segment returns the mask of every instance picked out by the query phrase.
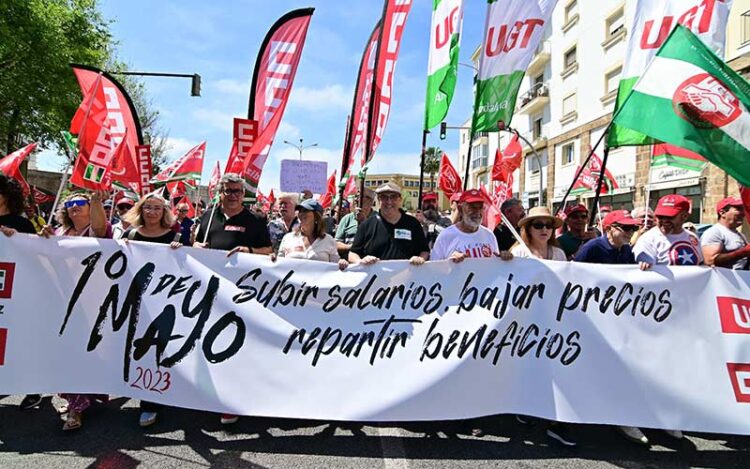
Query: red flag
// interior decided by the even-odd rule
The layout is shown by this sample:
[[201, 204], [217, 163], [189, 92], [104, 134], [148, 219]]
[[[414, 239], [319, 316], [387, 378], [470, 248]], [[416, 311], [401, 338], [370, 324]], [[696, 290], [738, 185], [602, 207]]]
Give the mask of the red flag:
[[[125, 137], [113, 148], [111, 147], [112, 137], [109, 129], [109, 125], [106, 121], [103, 125], [99, 126], [99, 137], [95, 142], [90, 152], [82, 146], [79, 147], [79, 153], [76, 159], [72, 174], [69, 183], [82, 188], [92, 190], [110, 190], [112, 186], [112, 175], [111, 171], [113, 161], [124, 158], [123, 154], [128, 146]], [[92, 128], [89, 124], [85, 123], [83, 133], [85, 139]]]
[[276, 198], [274, 194], [274, 190], [272, 188], [268, 196], [268, 200], [271, 206], [275, 205]]
[[445, 193], [446, 197], [450, 198], [453, 194], [462, 192], [462, 184], [461, 177], [451, 163], [447, 155], [443, 152], [442, 156], [439, 175], [438, 187]]
[[336, 193], [336, 169], [329, 178], [327, 184], [327, 192], [321, 196], [320, 201], [321, 204], [324, 209], [330, 207], [332, 204], [334, 196]]
[[183, 156], [173, 162], [157, 175], [153, 178], [152, 182], [159, 183], [164, 183], [178, 181], [185, 181], [192, 185], [196, 185], [201, 176], [206, 146], [206, 141], [203, 142], [192, 148]]
[[501, 222], [500, 210], [496, 207], [495, 202], [486, 189], [483, 183], [480, 182], [480, 191], [485, 200], [485, 204], [482, 225], [492, 230]]
[[260, 174], [254, 166], [246, 165], [250, 158], [250, 152], [257, 138], [258, 128], [258, 122], [254, 120], [235, 118], [233, 124], [233, 145], [225, 172], [231, 172], [242, 176], [245, 181], [247, 188], [254, 192], [257, 188], [257, 182], [260, 178]]
[[[619, 188], [615, 178], [609, 170], [605, 168], [604, 177], [605, 175], [604, 184], [601, 193], [607, 193]], [[594, 153], [590, 161], [589, 167], [593, 176], [598, 179], [600, 177], [602, 166], [602, 162], [600, 158]], [[594, 185], [593, 189], [596, 190], [596, 185]]]
[[[370, 103], [374, 78], [375, 59], [377, 51], [377, 47], [381, 32], [382, 20], [379, 20], [369, 38], [361, 60], [357, 78], [357, 82], [354, 94], [348, 140], [345, 144], [345, 153], [346, 151], [344, 175], [354, 166], [357, 156], [363, 151], [367, 134], [370, 127]], [[363, 154], [359, 161], [365, 159]]]
[[363, 162], [363, 166], [372, 159], [382, 139], [389, 116], [392, 101], [393, 79], [404, 27], [412, 4], [412, 0], [386, 0], [382, 20], [382, 27], [377, 49], [375, 76], [372, 101], [373, 107], [370, 112], [369, 144]]
[[258, 137], [253, 146], [249, 158], [244, 159], [244, 175], [251, 189], [256, 191], [261, 173], [282, 118], [292, 87], [301, 56], [308, 28], [314, 9], [306, 8], [292, 11], [280, 18], [269, 30], [260, 49], [254, 72], [249, 107], [249, 117], [258, 121]]
[[745, 213], [750, 213], [750, 188], [746, 187], [741, 184], [739, 184], [739, 189], [741, 198], [743, 202], [745, 209]]
[[513, 137], [502, 153], [498, 149], [495, 156], [492, 173], [492, 180], [495, 181], [507, 182], [508, 178], [514, 171], [520, 167], [523, 153], [522, 147], [516, 134]]
[[185, 197], [187, 194], [187, 190], [184, 182], [182, 181], [167, 183], [166, 187], [169, 192], [170, 201], [180, 197]]
[[37, 145], [36, 143], [32, 143], [8, 155], [1, 160], [0, 161], [0, 173], [17, 180], [23, 189], [24, 196], [28, 196], [30, 193], [30, 189], [28, 184], [20, 171], [20, 167], [23, 161], [35, 150]]
[[501, 182], [496, 184], [495, 189], [494, 195], [495, 199], [495, 204], [499, 210], [503, 202], [507, 200], [512, 198], [512, 188], [514, 180], [513, 173], [509, 173], [507, 182]]
[[[583, 168], [582, 172], [579, 164], [576, 170], [576, 175], [580, 171], [579, 177], [575, 182], [571, 191], [571, 194], [577, 194], [589, 191], [594, 189], [597, 182], [597, 178], [593, 175], [589, 167]], [[606, 193], [606, 185], [602, 187], [602, 193]]]
[[209, 197], [213, 200], [215, 197], [215, 192], [221, 178], [221, 173], [220, 164], [217, 159], [216, 165], [212, 173], [208, 186]]
[[[188, 212], [186, 216], [188, 218], [194, 218], [196, 214], [195, 207], [187, 196], [183, 196], [183, 197], [178, 203], [174, 204], [173, 213], [177, 216], [177, 209], [179, 205], [183, 203], [187, 204], [188, 208]], [[182, 184], [181, 182], [177, 184]]]
[[145, 195], [151, 192], [152, 190], [150, 182], [152, 177], [153, 166], [152, 162], [151, 149], [150, 145], [140, 145], [135, 147], [136, 155], [136, 159], [138, 163], [138, 168], [140, 176], [140, 183], [141, 195]]
[[[140, 124], [132, 101], [120, 83], [107, 73], [95, 68], [81, 65], [71, 65], [82, 90], [84, 98], [71, 123], [70, 133], [79, 135], [79, 148], [85, 148], [90, 156], [93, 150], [94, 144], [100, 133], [100, 128], [106, 120], [109, 131], [111, 148], [113, 149], [124, 139], [127, 143], [119, 158], [112, 163], [110, 170], [112, 180], [122, 183], [138, 193], [142, 193], [141, 183], [142, 179], [136, 147], [143, 142]], [[84, 141], [81, 137], [85, 125], [92, 125], [96, 127]], [[91, 115], [89, 109], [104, 113], [104, 116], [96, 117]], [[101, 84], [101, 94], [100, 96], [97, 82]]]
[[345, 199], [352, 195], [357, 193], [358, 187], [357, 189], [356, 178], [352, 173], [349, 177], [344, 188], [343, 196]]
[[31, 186], [31, 192], [33, 196], [34, 203], [38, 205], [44, 204], [50, 202], [54, 202], [56, 196], [51, 194], [46, 193], [34, 186]]

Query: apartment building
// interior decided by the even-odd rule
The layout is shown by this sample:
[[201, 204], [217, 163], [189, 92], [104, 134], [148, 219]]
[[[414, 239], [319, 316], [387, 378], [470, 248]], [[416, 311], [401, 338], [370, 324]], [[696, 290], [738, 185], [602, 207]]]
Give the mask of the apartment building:
[[[629, 37], [628, 29], [635, 13], [635, 0], [559, 0], [544, 36], [529, 67], [518, 95], [515, 113], [511, 125], [527, 139], [533, 148], [525, 145], [523, 164], [514, 176], [513, 191], [526, 207], [538, 206], [541, 191], [544, 204], [557, 209], [574, 178], [576, 170], [602, 136], [612, 116]], [[611, 149], [607, 166], [617, 181], [618, 188], [601, 197], [600, 205], [611, 205], [616, 209], [629, 209], [647, 202], [654, 207], [659, 197], [672, 193], [683, 194], [693, 200], [692, 222], [715, 222], [714, 204], [726, 195], [737, 194], [737, 185], [725, 172], [710, 164], [701, 172], [664, 167], [650, 168], [651, 147], [623, 147]], [[750, 71], [750, 0], [735, 0], [728, 26], [726, 56], [737, 70]], [[469, 186], [476, 187], [481, 183], [488, 184], [495, 150], [506, 146], [511, 136], [506, 132], [494, 132], [487, 135], [477, 135], [472, 143]], [[460, 172], [464, 174], [470, 134], [463, 129], [460, 139]], [[576, 196], [583, 203], [592, 205], [594, 196], [593, 190]], [[471, 58], [478, 68], [479, 54], [478, 47]], [[602, 143], [595, 153], [603, 158], [604, 148]], [[469, 118], [463, 127], [471, 125]]]
[[[389, 182], [396, 184], [402, 189], [402, 206], [404, 210], [413, 211], [417, 209], [419, 197], [419, 175], [411, 175], [394, 173], [388, 174], [371, 174], [367, 173], [365, 181], [365, 187], [374, 190], [378, 187]], [[436, 191], [438, 180], [437, 172], [432, 183], [429, 174], [425, 174], [423, 188], [423, 193], [432, 192]], [[438, 196], [438, 206], [440, 210], [446, 210], [450, 208], [450, 203], [443, 193], [439, 191]], [[361, 184], [358, 180], [357, 185]]]

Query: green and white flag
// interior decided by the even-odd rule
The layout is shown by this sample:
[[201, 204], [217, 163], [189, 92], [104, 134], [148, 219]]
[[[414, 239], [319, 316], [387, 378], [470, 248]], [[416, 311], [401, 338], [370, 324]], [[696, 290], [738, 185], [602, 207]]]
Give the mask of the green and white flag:
[[433, 9], [428, 68], [428, 80], [425, 107], [425, 119], [424, 130], [430, 130], [445, 119], [453, 97], [457, 79], [457, 70], [459, 57], [460, 35], [463, 13], [463, 0], [433, 0]]
[[[630, 39], [619, 86], [615, 114], [621, 106], [638, 79], [643, 73], [676, 24], [681, 24], [692, 30], [712, 50], [723, 58], [724, 52], [727, 21], [733, 0], [637, 0], [633, 22], [628, 32]], [[609, 132], [607, 144], [611, 147], [630, 145], [641, 145], [653, 143], [646, 135], [614, 125]]]
[[641, 133], [653, 139], [681, 147], [697, 153], [724, 170], [745, 186], [750, 184], [750, 84], [726, 64], [694, 34], [686, 28], [678, 24], [624, 102], [614, 121], [618, 125]]
[[545, 27], [549, 22], [557, 0], [487, 0], [488, 6], [483, 40], [480, 52], [480, 63], [472, 124], [473, 132], [497, 131], [497, 122], [502, 120], [508, 125], [512, 118], [519, 88], [528, 66], [535, 54], [537, 47], [542, 40]]

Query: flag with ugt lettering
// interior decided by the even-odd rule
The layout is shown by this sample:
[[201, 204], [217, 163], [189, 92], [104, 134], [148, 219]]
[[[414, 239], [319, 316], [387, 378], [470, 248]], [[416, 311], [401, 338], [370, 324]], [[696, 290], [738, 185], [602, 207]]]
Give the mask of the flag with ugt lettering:
[[714, 54], [698, 37], [685, 27], [678, 25], [658, 52], [654, 60], [626, 99], [614, 122], [623, 127], [635, 130], [656, 140], [682, 147], [701, 155], [746, 186], [750, 184], [750, 84]]
[[507, 182], [515, 170], [519, 168], [521, 163], [523, 151], [517, 135], [514, 135], [509, 143], [501, 153], [499, 149], [496, 152], [491, 177], [493, 181]]
[[439, 174], [438, 186], [445, 194], [449, 198], [454, 194], [462, 192], [462, 181], [460, 176], [450, 161], [447, 155], [444, 152], [442, 155]]
[[433, 9], [428, 66], [428, 78], [424, 130], [430, 130], [442, 121], [446, 116], [452, 100], [457, 80], [457, 71], [459, 58], [460, 36], [463, 13], [463, 0], [433, 0]]
[[549, 22], [557, 0], [487, 0], [487, 13], [483, 41], [480, 47], [480, 63], [472, 124], [472, 132], [497, 131], [497, 122], [502, 121], [509, 125], [513, 116], [518, 91], [528, 66], [534, 56], [541, 41], [545, 27]]
[[[621, 108], [630, 92], [676, 24], [681, 24], [693, 31], [708, 47], [723, 58], [724, 54], [727, 21], [733, 0], [636, 0], [634, 21], [627, 30], [629, 42], [618, 91], [615, 113]], [[614, 124], [610, 129], [607, 139], [610, 147], [630, 145], [642, 145], [654, 143], [647, 135]], [[613, 31], [609, 33], [613, 36], [619, 31]]]

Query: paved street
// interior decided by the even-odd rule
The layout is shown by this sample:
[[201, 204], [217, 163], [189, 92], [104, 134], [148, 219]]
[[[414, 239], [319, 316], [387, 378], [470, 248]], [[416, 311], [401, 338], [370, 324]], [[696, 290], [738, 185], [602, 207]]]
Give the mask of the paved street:
[[126, 469], [139, 467], [180, 468], [218, 467], [263, 468], [385, 468], [568, 467], [677, 468], [692, 467], [747, 468], [750, 437], [690, 433], [685, 441], [677, 442], [659, 432], [646, 432], [655, 444], [649, 449], [639, 447], [624, 440], [610, 428], [599, 426], [575, 426], [571, 433], [579, 440], [580, 448], [569, 450], [551, 445], [545, 436], [542, 425], [524, 426], [507, 416], [482, 419], [480, 425], [487, 434], [481, 438], [470, 437], [470, 425], [456, 422], [411, 423], [400, 425], [331, 424], [327, 422], [245, 418], [228, 429], [221, 427], [216, 416], [207, 413], [175, 409], [164, 410], [158, 423], [145, 431], [137, 426], [139, 412], [134, 402], [123, 398], [90, 411], [81, 431], [67, 435], [60, 430], [62, 422], [53, 409], [64, 401], [45, 397], [42, 407], [29, 411], [19, 411], [20, 395], [0, 399], [0, 468], [109, 468]]

